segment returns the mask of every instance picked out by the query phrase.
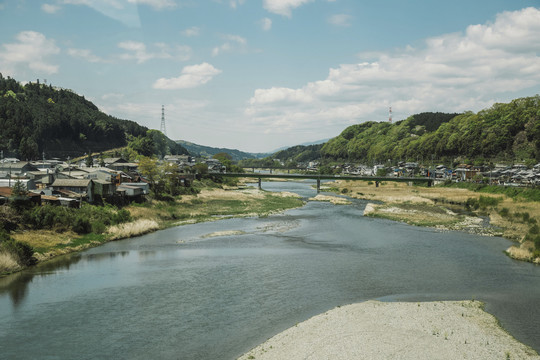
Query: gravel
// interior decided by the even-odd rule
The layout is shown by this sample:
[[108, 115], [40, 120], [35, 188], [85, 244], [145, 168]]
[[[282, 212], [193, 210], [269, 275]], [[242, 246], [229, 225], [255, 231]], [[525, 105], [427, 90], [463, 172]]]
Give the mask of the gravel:
[[540, 359], [539, 355], [531, 348], [519, 342], [499, 326], [496, 318], [483, 310], [483, 303], [476, 301], [453, 301], [406, 303], [369, 301], [360, 303], [339, 307], [305, 321], [277, 335], [243, 355], [241, 359], [416, 359]]

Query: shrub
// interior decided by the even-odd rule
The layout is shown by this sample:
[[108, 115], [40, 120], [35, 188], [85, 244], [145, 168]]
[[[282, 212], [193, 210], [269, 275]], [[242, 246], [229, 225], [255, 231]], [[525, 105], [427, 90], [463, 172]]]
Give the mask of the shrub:
[[478, 201], [481, 208], [486, 208], [489, 206], [493, 207], [498, 205], [503, 199], [499, 197], [481, 196], [483, 195], [481, 195]]
[[29, 266], [34, 265], [37, 261], [33, 256], [34, 252], [33, 248], [25, 243], [19, 242], [10, 237], [6, 232], [0, 230], [0, 250], [4, 252], [10, 253], [18, 264], [22, 266]]
[[19, 223], [21, 223], [21, 216], [12, 208], [8, 206], [4, 205], [0, 207], [0, 231], [3, 230], [8, 231], [12, 231], [16, 229]]
[[72, 230], [77, 233], [80, 234], [86, 234], [91, 232], [92, 228], [90, 221], [86, 218], [82, 216], [77, 216], [72, 226]]
[[503, 217], [508, 217], [510, 215], [509, 210], [509, 209], [505, 207], [503, 208], [499, 211], [499, 215], [501, 215]]
[[480, 204], [478, 200], [474, 198], [468, 198], [465, 204], [468, 210], [469, 209], [473, 208], [471, 209], [477, 210], [480, 206]]
[[95, 222], [91, 224], [91, 226], [92, 232], [96, 234], [101, 234], [105, 232], [106, 228], [105, 224], [104, 224], [101, 222]]
[[536, 235], [540, 233], [540, 227], [539, 229], [538, 225], [534, 224], [529, 230], [529, 234]]

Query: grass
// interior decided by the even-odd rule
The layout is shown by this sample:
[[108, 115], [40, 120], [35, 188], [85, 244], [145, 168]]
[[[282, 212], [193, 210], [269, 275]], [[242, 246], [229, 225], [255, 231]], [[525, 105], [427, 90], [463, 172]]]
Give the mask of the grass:
[[116, 225], [110, 227], [107, 231], [110, 240], [122, 239], [123, 238], [128, 238], [141, 235], [149, 232], [154, 231], [159, 229], [159, 225], [156, 220], [146, 219], [140, 219], [133, 222]]
[[7, 273], [15, 271], [21, 268], [19, 265], [12, 255], [12, 254], [4, 252], [0, 252], [0, 274], [3, 273]]

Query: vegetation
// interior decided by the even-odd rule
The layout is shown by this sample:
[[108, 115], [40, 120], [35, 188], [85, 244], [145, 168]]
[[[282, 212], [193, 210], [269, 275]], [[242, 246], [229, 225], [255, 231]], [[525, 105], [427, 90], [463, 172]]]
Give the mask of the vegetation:
[[411, 116], [407, 119], [393, 124], [384, 122], [368, 122], [348, 127], [340, 135], [326, 143], [321, 150], [322, 157], [335, 160], [342, 159], [385, 161], [389, 159], [398, 160], [435, 159], [447, 159], [449, 162], [458, 157], [465, 159], [500, 159], [525, 161], [529, 160], [540, 161], [540, 95], [532, 97], [517, 99], [507, 104], [495, 104], [490, 108], [476, 113], [468, 112], [461, 114], [425, 113]]
[[471, 190], [476, 192], [494, 194], [498, 194], [505, 195], [512, 199], [530, 201], [540, 201], [540, 189], [538, 188], [511, 187], [491, 185], [474, 183], [466, 182], [449, 182], [444, 184], [445, 187], [462, 188]]
[[30, 266], [36, 263], [36, 260], [33, 255], [34, 251], [31, 246], [13, 239], [8, 233], [3, 230], [0, 230], [0, 273], [3, 272], [15, 270], [22, 267]]
[[[51, 85], [40, 84], [39, 81], [22, 85], [12, 78], [5, 78], [0, 74], [0, 136], [0, 149], [4, 149], [4, 156], [12, 155], [26, 160], [39, 159], [44, 151], [50, 156], [67, 157], [81, 156], [85, 153], [98, 152], [126, 146], [130, 143], [132, 149], [143, 154], [156, 154], [160, 155], [169, 151], [174, 154], [188, 153], [183, 147], [166, 138], [157, 130], [150, 130], [132, 121], [118, 119], [103, 113], [92, 103], [71, 90], [56, 88]], [[164, 150], [166, 145], [170, 150]]]

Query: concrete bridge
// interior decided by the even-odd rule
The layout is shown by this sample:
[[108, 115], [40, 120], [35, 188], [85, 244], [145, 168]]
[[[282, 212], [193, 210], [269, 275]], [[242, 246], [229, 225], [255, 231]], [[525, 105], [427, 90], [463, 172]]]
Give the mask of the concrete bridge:
[[261, 190], [261, 183], [263, 178], [290, 179], [299, 180], [310, 179], [317, 180], [317, 193], [320, 193], [320, 180], [349, 180], [372, 181], [376, 183], [376, 186], [383, 181], [423, 183], [427, 183], [427, 186], [431, 186], [433, 182], [433, 178], [425, 177], [391, 177], [369, 176], [334, 175], [314, 174], [280, 174], [250, 173], [213, 173], [212, 176], [233, 177], [258, 178], [258, 185]]

